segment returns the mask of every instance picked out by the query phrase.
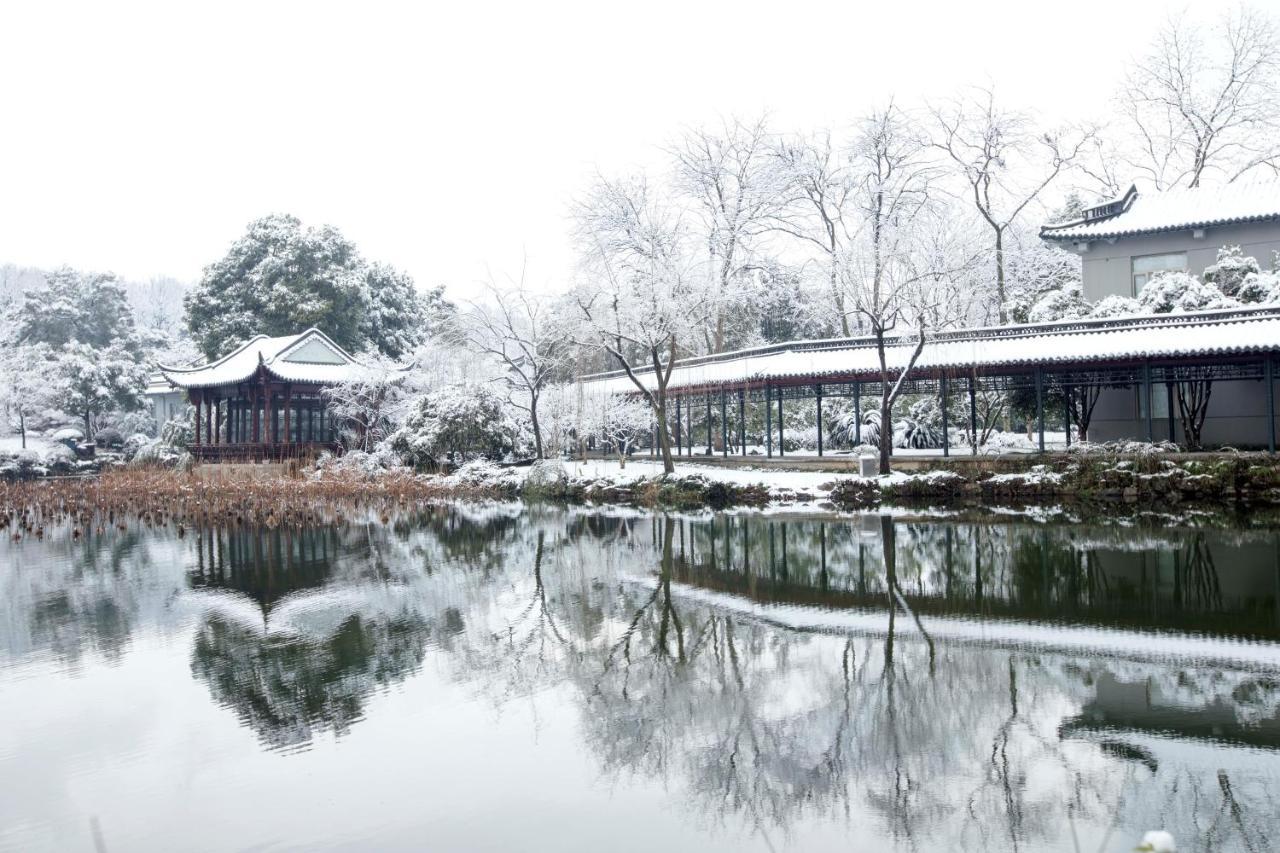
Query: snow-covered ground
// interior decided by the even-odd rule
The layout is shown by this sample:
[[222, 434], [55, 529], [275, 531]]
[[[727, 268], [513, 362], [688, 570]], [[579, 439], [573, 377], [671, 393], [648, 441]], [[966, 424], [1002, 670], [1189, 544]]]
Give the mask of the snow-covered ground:
[[[22, 438], [18, 435], [2, 435], [0, 439], [0, 454], [13, 454], [22, 450]], [[49, 439], [32, 434], [27, 436], [27, 450], [42, 454], [52, 447], [56, 443]]]
[[[851, 475], [828, 472], [785, 471], [768, 468], [730, 468], [699, 464], [694, 460], [683, 460], [675, 465], [676, 476], [702, 475], [712, 480], [741, 485], [765, 484], [774, 488], [784, 488], [799, 491], [819, 491], [822, 485], [830, 483], [838, 477]], [[564, 467], [571, 478], [602, 479], [620, 484], [663, 474], [662, 463], [644, 458], [637, 458], [628, 462], [625, 468], [621, 468], [616, 460], [597, 459], [593, 460], [566, 462]]]

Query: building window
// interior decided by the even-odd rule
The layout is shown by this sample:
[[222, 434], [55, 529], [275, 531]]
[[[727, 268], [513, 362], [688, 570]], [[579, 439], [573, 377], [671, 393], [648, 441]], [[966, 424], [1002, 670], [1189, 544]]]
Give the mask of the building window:
[[1187, 271], [1187, 257], [1185, 252], [1133, 257], [1132, 262], [1132, 296], [1136, 297], [1152, 277], [1157, 273], [1169, 271], [1182, 272]]

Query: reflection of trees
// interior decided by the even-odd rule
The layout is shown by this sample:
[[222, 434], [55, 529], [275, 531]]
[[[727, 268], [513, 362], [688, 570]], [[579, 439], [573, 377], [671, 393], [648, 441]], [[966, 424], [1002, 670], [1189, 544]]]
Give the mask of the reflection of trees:
[[[537, 537], [522, 593], [511, 598], [489, 640], [468, 639], [465, 674], [482, 679], [497, 671], [523, 695], [566, 679], [578, 691], [584, 740], [609, 776], [662, 779], [693, 814], [713, 823], [744, 826], [771, 838], [807, 819], [853, 820], [869, 815], [905, 850], [946, 840], [949, 850], [1030, 849], [1078, 831], [1084, 841], [1103, 835], [1125, 797], [1124, 832], [1142, 829], [1126, 818], [1137, 802], [1169, 795], [1151, 782], [1150, 756], [1113, 738], [1097, 744], [1058, 736], [1064, 709], [1087, 698], [1096, 666], [1084, 658], [1053, 665], [1046, 656], [928, 642], [928, 616], [917, 608], [919, 583], [998, 591], [1035, 583], [1034, 595], [1044, 596], [1040, 530], [1018, 542], [998, 531], [936, 537], [941, 557], [951, 550], [953, 566], [927, 566], [922, 544], [931, 534], [886, 519], [853, 535], [833, 524], [801, 536], [802, 525], [745, 516], [697, 520], [660, 516], [642, 522], [570, 526], [582, 537], [598, 536], [593, 546], [558, 536]], [[786, 589], [802, 580], [817, 588], [876, 596], [890, 618], [887, 636], [830, 637], [783, 629], [738, 614], [732, 606], [707, 606], [682, 597], [682, 582], [765, 602], [821, 603]], [[656, 564], [657, 571], [644, 583], [617, 582], [580, 570], [584, 553], [615, 566], [624, 579], [642, 578]], [[1268, 799], [1251, 790], [1234, 798], [1243, 824], [1265, 820]], [[1209, 822], [1221, 798], [1188, 802], [1179, 794], [1180, 812]], [[1029, 554], [1031, 577], [1021, 577], [1010, 559], [1019, 547]], [[1045, 552], [1055, 577], [1080, 563]], [[578, 618], [587, 599], [593, 620]], [[960, 555], [979, 554], [961, 566]]]
[[331, 636], [315, 639], [265, 634], [214, 616], [207, 618], [196, 636], [192, 657], [192, 673], [207, 684], [216, 701], [233, 710], [268, 745], [277, 748], [304, 745], [319, 732], [345, 733], [362, 715], [363, 704], [375, 690], [402, 680], [422, 663], [428, 626], [420, 617], [409, 615], [394, 619], [372, 620], [353, 614]]

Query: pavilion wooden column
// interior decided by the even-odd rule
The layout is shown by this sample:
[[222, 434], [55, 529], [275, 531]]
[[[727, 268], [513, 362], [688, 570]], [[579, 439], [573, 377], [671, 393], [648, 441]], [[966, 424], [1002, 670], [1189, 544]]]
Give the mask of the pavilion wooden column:
[[262, 417], [263, 421], [261, 433], [261, 443], [265, 445], [271, 444], [273, 428], [272, 395], [270, 386], [264, 386], [263, 391], [263, 412]]
[[780, 458], [785, 455], [784, 440], [785, 436], [783, 402], [783, 389], [780, 385], [777, 390], [777, 404], [778, 412], [777, 416], [778, 422], [778, 454]]
[[212, 412], [214, 401], [207, 401], [204, 407], [205, 415], [206, 443], [211, 445], [215, 443], [213, 437], [213, 423]]
[[259, 392], [255, 389], [250, 387], [249, 395], [251, 410], [251, 426], [250, 443], [259, 443], [261, 432], [261, 421], [259, 411]]
[[291, 423], [292, 401], [292, 385], [286, 385], [284, 399], [283, 430], [283, 443], [289, 445], [292, 441]]
[[722, 455], [726, 458], [729, 454], [729, 440], [727, 410], [727, 393], [723, 386], [720, 395], [721, 432], [722, 442]]
[[741, 453], [744, 457], [747, 455], [746, 442], [745, 413], [745, 391], [741, 390], [738, 392], [739, 414], [739, 418], [738, 422], [739, 428], [739, 436], [741, 448]]
[[1035, 371], [1036, 414], [1038, 431], [1038, 450], [1043, 453], [1045, 450], [1045, 431], [1043, 397], [1043, 372], [1038, 366]]
[[201, 414], [201, 399], [198, 393], [190, 394], [190, 399], [194, 406], [194, 435], [193, 437], [194, 445], [198, 447], [201, 443], [200, 436]]

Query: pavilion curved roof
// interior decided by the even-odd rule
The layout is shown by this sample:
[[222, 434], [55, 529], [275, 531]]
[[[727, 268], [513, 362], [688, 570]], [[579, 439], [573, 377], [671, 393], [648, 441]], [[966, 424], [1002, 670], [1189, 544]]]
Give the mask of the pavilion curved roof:
[[159, 370], [171, 385], [185, 389], [217, 387], [237, 384], [253, 378], [261, 367], [269, 375], [286, 382], [327, 386], [338, 384], [351, 378], [359, 364], [352, 356], [318, 329], [311, 328], [299, 334], [279, 337], [255, 336], [230, 353], [208, 364], [191, 367], [169, 367], [160, 365]]
[[[968, 371], [1003, 373], [1026, 371], [1036, 367], [1086, 367], [1164, 359], [1240, 356], [1251, 353], [1280, 352], [1280, 308], [1275, 307], [1120, 317], [1103, 320], [1081, 320], [929, 333], [912, 373], [923, 375]], [[673, 390], [756, 386], [766, 382], [789, 385], [832, 381], [877, 380], [879, 375], [878, 351], [873, 337], [801, 341], [677, 361], [667, 388]], [[594, 390], [614, 394], [636, 393], [635, 384], [621, 371], [580, 377]], [[900, 371], [907, 363], [918, 338], [910, 332], [893, 339], [886, 348], [886, 363], [891, 372]], [[648, 389], [657, 387], [651, 368], [635, 373]]]

